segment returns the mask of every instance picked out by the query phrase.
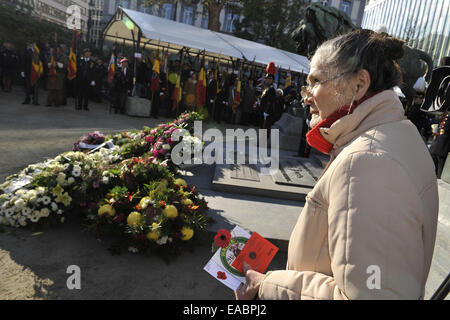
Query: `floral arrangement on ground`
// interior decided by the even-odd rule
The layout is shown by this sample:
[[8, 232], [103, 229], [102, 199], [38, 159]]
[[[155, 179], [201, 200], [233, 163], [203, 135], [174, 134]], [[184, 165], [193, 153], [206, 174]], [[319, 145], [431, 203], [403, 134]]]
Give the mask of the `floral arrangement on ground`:
[[44, 162], [33, 164], [6, 179], [0, 186], [0, 224], [15, 227], [33, 227], [45, 225], [53, 226], [75, 215], [79, 215], [86, 222], [87, 228], [99, 238], [109, 234], [115, 236], [120, 247], [125, 246], [132, 252], [145, 252], [149, 250], [170, 255], [181, 253], [183, 247], [191, 246], [201, 238], [201, 233], [212, 220], [206, 216], [207, 204], [194, 185], [189, 185], [182, 179], [178, 177], [178, 167], [171, 160], [171, 153], [176, 145], [182, 143], [189, 147], [197, 148], [202, 146], [202, 142], [189, 134], [182, 135], [177, 141], [172, 140], [172, 133], [179, 128], [192, 134], [194, 120], [200, 120], [198, 113], [185, 113], [174, 121], [154, 128], [145, 127], [141, 130], [133, 130], [107, 136], [95, 131], [75, 143], [76, 151], [80, 142], [97, 144], [107, 142], [106, 147], [97, 149], [93, 152], [88, 150], [66, 152]]

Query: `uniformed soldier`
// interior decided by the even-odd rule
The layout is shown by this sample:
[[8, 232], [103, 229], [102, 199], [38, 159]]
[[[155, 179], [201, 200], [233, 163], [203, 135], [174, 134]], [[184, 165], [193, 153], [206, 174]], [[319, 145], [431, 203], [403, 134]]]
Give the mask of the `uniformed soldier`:
[[79, 110], [83, 109], [88, 111], [88, 104], [90, 88], [91, 87], [95, 86], [95, 62], [91, 58], [91, 52], [89, 48], [83, 49], [83, 57], [78, 61], [76, 82], [77, 102], [76, 109]]
[[266, 69], [265, 89], [262, 94], [260, 104], [263, 117], [263, 126], [262, 124], [263, 129], [269, 129], [268, 137], [270, 133], [270, 129], [273, 124], [275, 120], [275, 112], [276, 92], [274, 82], [276, 72], [276, 68], [274, 62], [270, 62]]

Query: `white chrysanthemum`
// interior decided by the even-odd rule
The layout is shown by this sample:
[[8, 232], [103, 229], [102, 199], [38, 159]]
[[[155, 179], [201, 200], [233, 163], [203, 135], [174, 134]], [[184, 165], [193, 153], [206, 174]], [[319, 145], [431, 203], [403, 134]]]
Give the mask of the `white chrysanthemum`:
[[57, 212], [58, 215], [61, 215], [63, 212], [63, 210], [59, 209]]
[[30, 221], [34, 223], [38, 222], [40, 217], [37, 215], [33, 215], [30, 219]]
[[44, 205], [47, 205], [51, 203], [51, 198], [48, 196], [43, 196], [41, 200]]
[[109, 178], [104, 176], [102, 179], [102, 183], [104, 184], [108, 184], [109, 182]]
[[75, 181], [76, 180], [72, 177], [69, 177], [67, 180], [68, 185], [72, 185]]
[[42, 217], [48, 217], [50, 213], [49, 209], [47, 208], [42, 208], [40, 212]]
[[81, 167], [77, 165], [76, 165], [73, 167], [72, 174], [74, 177], [79, 177], [81, 174]]
[[52, 202], [50, 208], [51, 206], [52, 211], [57, 211], [58, 209], [58, 205], [54, 202]]
[[4, 214], [6, 218], [11, 218], [14, 213], [14, 209], [13, 208], [9, 208], [5, 210], [4, 209]]
[[25, 201], [21, 198], [20, 198], [16, 200], [14, 204], [15, 206], [18, 210], [22, 210], [26, 205]]
[[18, 221], [21, 226], [23, 227], [27, 226], [26, 219], [24, 218], [20, 218]]
[[43, 187], [39, 187], [37, 188], [36, 189], [37, 195], [41, 195], [45, 193], [45, 188]]
[[32, 213], [32, 210], [30, 208], [26, 207], [22, 209], [22, 215], [28, 218], [29, 218]]

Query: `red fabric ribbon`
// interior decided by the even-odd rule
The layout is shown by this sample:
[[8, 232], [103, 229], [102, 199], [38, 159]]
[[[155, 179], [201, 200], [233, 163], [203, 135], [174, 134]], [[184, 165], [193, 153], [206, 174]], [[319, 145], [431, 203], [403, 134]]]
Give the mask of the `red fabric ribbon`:
[[376, 92], [365, 96], [357, 102], [353, 102], [352, 104], [348, 104], [340, 108], [325, 119], [320, 122], [306, 134], [307, 143], [312, 147], [323, 153], [328, 154], [332, 151], [333, 145], [324, 138], [321, 134], [319, 128], [329, 128], [334, 122], [347, 115], [353, 113], [357, 106], [363, 102], [380, 92]]

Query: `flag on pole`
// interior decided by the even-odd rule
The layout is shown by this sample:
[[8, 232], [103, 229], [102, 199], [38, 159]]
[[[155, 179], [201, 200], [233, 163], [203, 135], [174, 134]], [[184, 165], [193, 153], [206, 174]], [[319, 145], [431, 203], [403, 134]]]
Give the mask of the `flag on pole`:
[[159, 76], [160, 74], [160, 64], [158, 58], [155, 58], [153, 66], [152, 78], [151, 83], [151, 88], [152, 92], [155, 92], [159, 90], [160, 86]]
[[285, 84], [284, 88], [286, 89], [287, 88], [292, 85], [292, 79], [290, 69], [289, 69], [287, 73]]
[[202, 66], [199, 75], [196, 88], [196, 104], [199, 109], [203, 108], [205, 104], [206, 100], [206, 81], [205, 64], [205, 60], [203, 56]]
[[116, 70], [116, 58], [114, 50], [111, 55], [111, 56], [108, 68], [108, 82], [111, 83], [113, 82], [114, 75]]
[[43, 73], [43, 64], [40, 58], [40, 51], [36, 43], [34, 43], [33, 46], [33, 53], [31, 71], [30, 78], [30, 82], [32, 86], [36, 83]]
[[77, 33], [76, 29], [74, 29], [72, 42], [72, 46], [70, 50], [69, 57], [68, 66], [67, 64], [68, 76], [67, 74], [68, 80], [72, 80], [76, 78], [77, 66], [76, 47], [76, 43]]
[[241, 85], [240, 72], [239, 75], [238, 82], [237, 84], [236, 91], [234, 96], [233, 105], [232, 107], [234, 112], [238, 111], [237, 110], [237, 108], [241, 101], [241, 95], [240, 97], [241, 89]]

